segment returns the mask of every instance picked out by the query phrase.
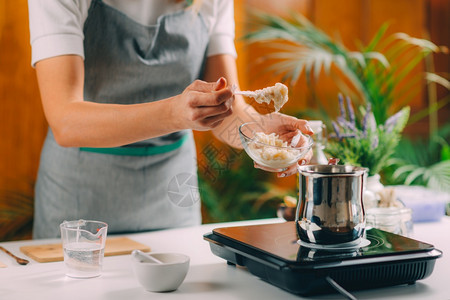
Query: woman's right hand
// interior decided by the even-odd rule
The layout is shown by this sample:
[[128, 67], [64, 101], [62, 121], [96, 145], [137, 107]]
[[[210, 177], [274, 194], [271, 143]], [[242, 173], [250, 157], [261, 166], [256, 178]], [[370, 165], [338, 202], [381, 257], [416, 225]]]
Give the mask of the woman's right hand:
[[172, 98], [172, 121], [181, 129], [191, 129], [201, 131], [211, 130], [221, 124], [225, 118], [232, 114], [232, 105], [234, 97], [230, 87], [227, 87], [227, 83], [225, 78], [221, 77], [218, 81], [213, 83], [196, 80], [185, 89], [182, 94]]
[[83, 95], [84, 73], [84, 63], [82, 57], [75, 55], [62, 55], [38, 61], [36, 65], [37, 76], [45, 115], [55, 137], [56, 142], [62, 147], [116, 147], [172, 133], [183, 129], [208, 130], [217, 126], [228, 116], [232, 113], [231, 108], [233, 97], [231, 90], [224, 79], [211, 83], [196, 81], [187, 87], [182, 94], [169, 98], [151, 102], [124, 105], [109, 103], [98, 103], [84, 100]]

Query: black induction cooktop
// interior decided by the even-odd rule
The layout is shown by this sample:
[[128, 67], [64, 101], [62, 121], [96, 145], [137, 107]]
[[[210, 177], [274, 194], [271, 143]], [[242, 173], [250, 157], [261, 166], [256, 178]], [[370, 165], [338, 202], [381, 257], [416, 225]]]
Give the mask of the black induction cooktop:
[[335, 282], [346, 290], [354, 290], [413, 283], [427, 277], [432, 273], [436, 259], [442, 256], [442, 252], [432, 245], [405, 237], [373, 228], [367, 229], [365, 235], [366, 243], [362, 243], [363, 247], [358, 247], [350, 249], [315, 249], [299, 244], [294, 221], [284, 223], [218, 228], [204, 235], [204, 239], [209, 242], [212, 252], [216, 255], [224, 259], [230, 264], [244, 266], [253, 274], [270, 283], [292, 293], [303, 295], [310, 295], [335, 291], [329, 281]]

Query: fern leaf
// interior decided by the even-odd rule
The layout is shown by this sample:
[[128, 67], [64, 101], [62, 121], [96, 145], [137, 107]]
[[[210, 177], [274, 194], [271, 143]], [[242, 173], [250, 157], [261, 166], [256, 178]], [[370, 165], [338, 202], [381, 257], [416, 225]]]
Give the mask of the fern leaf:
[[405, 180], [405, 185], [410, 185], [413, 181], [417, 179], [418, 177], [423, 176], [424, 170], [423, 168], [417, 168], [409, 174]]

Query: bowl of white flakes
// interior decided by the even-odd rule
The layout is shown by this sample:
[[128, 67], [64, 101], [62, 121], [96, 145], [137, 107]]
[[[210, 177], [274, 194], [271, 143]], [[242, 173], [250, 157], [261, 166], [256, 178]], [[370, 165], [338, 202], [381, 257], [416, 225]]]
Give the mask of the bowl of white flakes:
[[290, 166], [295, 164], [308, 153], [313, 144], [313, 139], [307, 135], [303, 135], [300, 131], [282, 135], [272, 132], [273, 128], [269, 122], [264, 123], [252, 122], [242, 124], [239, 128], [239, 134], [243, 147], [246, 152], [258, 165], [280, 171], [284, 170]]

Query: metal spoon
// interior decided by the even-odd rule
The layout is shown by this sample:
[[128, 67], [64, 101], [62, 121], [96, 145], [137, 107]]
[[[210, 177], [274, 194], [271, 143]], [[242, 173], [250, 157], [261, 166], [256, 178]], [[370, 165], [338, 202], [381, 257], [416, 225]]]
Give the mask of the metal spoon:
[[30, 262], [28, 260], [20, 258], [16, 256], [4, 248], [0, 246], [0, 250], [4, 251], [4, 252], [12, 257], [16, 260], [18, 264], [22, 265], [26, 265]]

